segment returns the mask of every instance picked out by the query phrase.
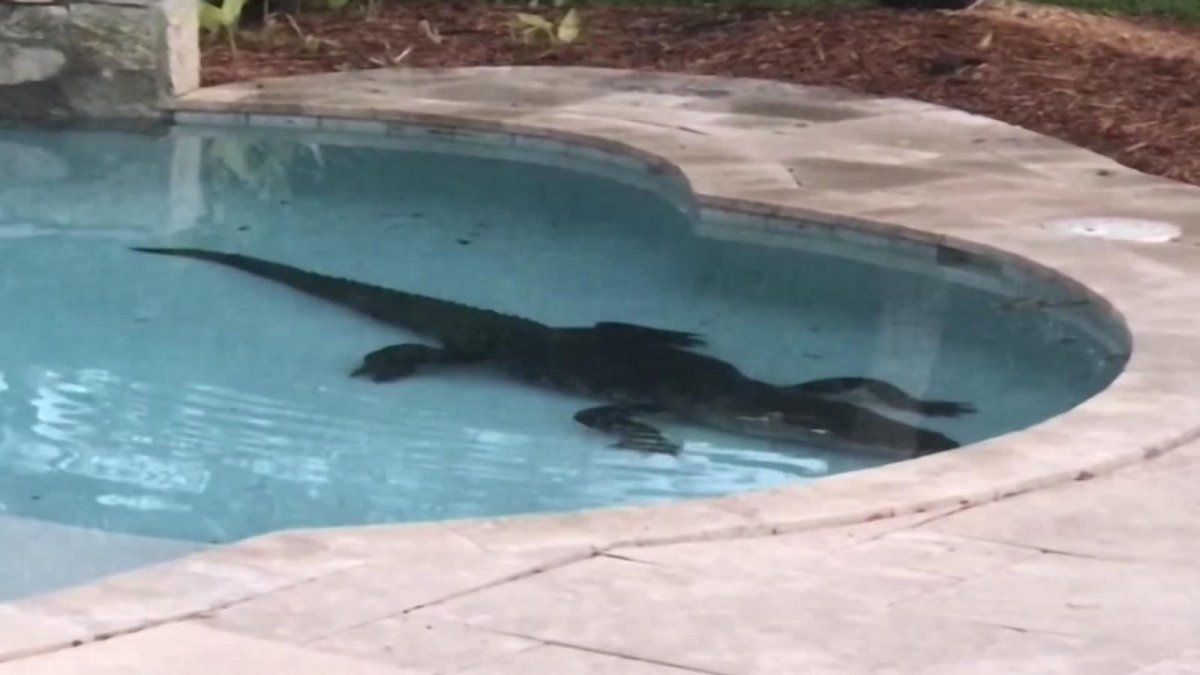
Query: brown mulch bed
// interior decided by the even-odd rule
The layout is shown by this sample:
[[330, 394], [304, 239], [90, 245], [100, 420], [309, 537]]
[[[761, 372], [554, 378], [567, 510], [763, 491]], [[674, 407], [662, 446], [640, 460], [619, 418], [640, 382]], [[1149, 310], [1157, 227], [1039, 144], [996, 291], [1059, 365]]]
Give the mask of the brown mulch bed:
[[[1082, 145], [1142, 171], [1200, 185], [1200, 28], [1096, 17], [998, 2], [982, 9], [959, 13], [905, 13], [883, 10], [812, 13], [758, 10], [725, 11], [703, 8], [584, 8], [582, 41], [553, 49], [527, 46], [511, 38], [509, 25], [515, 9], [472, 3], [401, 4], [385, 6], [369, 21], [360, 14], [307, 13], [275, 19], [267, 29], [242, 30], [236, 59], [224, 44], [208, 46], [204, 52], [203, 79], [205, 85], [270, 76], [365, 68], [527, 64], [572, 64], [769, 78], [806, 84], [834, 85], [871, 93], [916, 98], [989, 116]], [[438, 45], [418, 26], [425, 19], [443, 38]]]

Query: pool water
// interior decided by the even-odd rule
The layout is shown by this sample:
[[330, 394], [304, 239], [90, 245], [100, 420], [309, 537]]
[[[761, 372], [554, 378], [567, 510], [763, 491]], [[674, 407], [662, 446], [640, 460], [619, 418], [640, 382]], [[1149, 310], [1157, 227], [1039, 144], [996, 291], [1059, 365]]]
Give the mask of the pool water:
[[610, 449], [612, 440], [573, 421], [574, 412], [599, 403], [464, 368], [381, 385], [347, 376], [365, 353], [413, 336], [260, 279], [204, 262], [132, 253], [129, 246], [188, 246], [241, 253], [565, 326], [617, 321], [702, 333], [709, 352], [772, 384], [793, 384], [820, 377], [863, 375], [889, 380], [922, 397], [969, 401], [977, 414], [919, 421], [965, 444], [1021, 428], [1069, 409], [1108, 384], [1123, 364], [1127, 348], [1120, 330], [1088, 303], [1012, 269], [929, 247], [882, 242], [696, 209], [683, 186], [633, 161], [571, 155], [559, 146], [491, 138], [446, 140], [417, 131], [396, 137], [177, 126], [156, 136], [103, 132], [0, 131], [0, 393], [0, 504], [7, 515], [132, 535], [193, 542], [226, 542], [282, 528], [415, 521], [588, 508], [722, 495], [866, 468], [886, 460], [878, 456], [742, 437], [683, 424], [661, 424], [685, 449], [676, 457]]

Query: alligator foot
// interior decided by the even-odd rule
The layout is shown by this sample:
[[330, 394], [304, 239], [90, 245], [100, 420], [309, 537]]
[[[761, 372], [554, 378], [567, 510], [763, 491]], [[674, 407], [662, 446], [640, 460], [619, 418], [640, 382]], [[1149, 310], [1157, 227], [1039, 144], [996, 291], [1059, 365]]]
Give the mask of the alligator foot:
[[845, 377], [816, 380], [792, 386], [793, 390], [827, 398], [869, 405], [883, 405], [899, 411], [914, 412], [924, 415], [950, 417], [976, 412], [976, 408], [968, 402], [917, 399], [893, 384], [880, 380], [860, 377]]
[[675, 455], [680, 451], [681, 446], [665, 437], [655, 428], [632, 419], [633, 415], [661, 412], [662, 408], [650, 405], [605, 405], [581, 410], [575, 414], [574, 419], [585, 426], [602, 432], [619, 435], [619, 439], [612, 447], [642, 451]]
[[367, 354], [360, 365], [350, 375], [354, 377], [366, 377], [375, 382], [385, 382], [394, 381], [412, 375], [422, 365], [438, 363], [448, 363], [456, 361], [447, 350], [421, 344], [410, 343], [389, 346]]

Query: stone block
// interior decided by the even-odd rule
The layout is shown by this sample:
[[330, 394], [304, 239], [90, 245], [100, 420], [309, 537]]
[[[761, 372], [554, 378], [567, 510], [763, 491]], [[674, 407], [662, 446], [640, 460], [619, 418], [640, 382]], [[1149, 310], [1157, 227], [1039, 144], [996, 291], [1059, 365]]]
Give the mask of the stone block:
[[15, 85], [31, 82], [39, 82], [52, 79], [62, 71], [67, 61], [66, 56], [60, 51], [52, 48], [0, 43], [0, 85]]
[[0, 85], [0, 119], [35, 119], [44, 120], [61, 119], [69, 116], [69, 106], [57, 84], [53, 80], [30, 82], [13, 85]]
[[164, 42], [167, 53], [165, 67], [165, 85], [170, 95], [177, 96], [197, 89], [200, 85], [200, 63], [198, 14], [194, 0], [161, 0], [159, 23], [165, 32]]
[[86, 75], [76, 75], [62, 82], [62, 90], [75, 115], [94, 118], [143, 117], [156, 115], [161, 91], [157, 74], [152, 70], [118, 70], [102, 69]]
[[49, 46], [65, 49], [67, 42], [67, 32], [68, 12], [66, 8], [61, 6], [24, 6], [0, 5], [0, 42], [14, 42], [32, 45]]
[[171, 95], [196, 89], [199, 83], [198, 17], [192, 0], [123, 0], [119, 3], [91, 2], [45, 5], [0, 3], [0, 117], [44, 119], [83, 118], [142, 118], [159, 116], [161, 106]]
[[69, 7], [69, 24], [72, 43], [78, 60], [77, 69], [101, 74], [106, 71], [155, 71], [159, 65], [158, 52], [160, 41], [155, 13], [145, 8], [84, 4], [74, 4]]

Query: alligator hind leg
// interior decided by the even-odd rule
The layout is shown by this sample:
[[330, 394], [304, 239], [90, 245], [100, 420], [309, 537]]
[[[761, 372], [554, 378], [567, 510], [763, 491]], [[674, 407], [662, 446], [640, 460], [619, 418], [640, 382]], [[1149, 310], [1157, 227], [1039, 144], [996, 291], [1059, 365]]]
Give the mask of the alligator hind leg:
[[920, 413], [927, 416], [939, 416], [952, 417], [977, 411], [971, 403], [940, 400], [925, 400], [917, 399], [893, 384], [877, 379], [858, 377], [846, 377], [815, 380], [793, 386], [793, 390], [828, 398], [849, 399], [866, 404], [877, 403], [885, 405], [896, 410]]
[[376, 382], [385, 382], [397, 380], [413, 374], [422, 365], [453, 363], [461, 361], [450, 352], [443, 349], [421, 344], [412, 343], [389, 346], [367, 354], [358, 368], [350, 374], [355, 377], [366, 377]]
[[681, 446], [665, 437], [655, 428], [632, 419], [633, 415], [661, 412], [661, 408], [649, 405], [607, 405], [581, 410], [574, 415], [574, 419], [585, 426], [606, 433], [619, 435], [619, 439], [612, 447], [675, 455], [680, 451]]

